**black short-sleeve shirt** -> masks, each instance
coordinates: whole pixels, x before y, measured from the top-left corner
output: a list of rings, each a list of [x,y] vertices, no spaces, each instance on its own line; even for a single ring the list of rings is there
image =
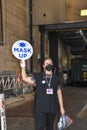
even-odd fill
[[[44,112],[53,113],[57,113],[58,111],[58,103],[57,90],[60,89],[60,84],[59,77],[57,75],[53,75],[51,79],[50,85],[50,89],[51,87],[53,91],[53,94],[46,94],[46,89],[49,88],[48,84],[46,80],[46,76],[43,74],[34,74],[34,79],[36,80],[36,84],[37,84],[35,87],[35,100],[34,107],[34,111]]]

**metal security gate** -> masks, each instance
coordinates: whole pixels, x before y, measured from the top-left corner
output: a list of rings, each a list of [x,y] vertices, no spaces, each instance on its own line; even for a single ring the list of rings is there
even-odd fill
[[[13,97],[18,96],[17,90],[18,91],[20,89],[22,89],[23,91],[24,83],[23,81],[18,81],[18,76],[14,75],[4,75],[0,77],[2,84],[5,94],[6,99],[7,98],[11,95],[15,96]],[[23,92],[22,93],[23,95]]]
[[[2,75],[4,76],[0,76],[0,80],[1,80],[5,95],[5,98],[8,98],[12,96],[12,97],[16,97],[22,95],[23,97],[24,94],[32,92],[33,90],[32,86],[30,86],[30,85],[26,83],[21,80],[22,81],[19,81],[19,77],[16,75]]]
[[[20,96],[25,96],[23,95],[29,93],[33,91],[33,87],[26,83],[22,81],[22,77],[21,79],[20,75],[12,74],[14,75],[10,74],[1,74],[0,77],[0,124],[1,122],[0,126],[0,130],[7,130],[6,118],[5,107],[5,100],[8,98],[12,98]]]

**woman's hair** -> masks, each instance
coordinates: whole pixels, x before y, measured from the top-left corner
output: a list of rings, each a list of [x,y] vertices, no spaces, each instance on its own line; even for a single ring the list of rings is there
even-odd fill
[[[47,60],[51,60],[51,61],[53,60],[49,57],[46,57],[43,62],[43,63]]]

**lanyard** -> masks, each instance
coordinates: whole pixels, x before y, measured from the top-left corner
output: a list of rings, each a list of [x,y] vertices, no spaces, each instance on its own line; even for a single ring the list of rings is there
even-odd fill
[[[47,76],[46,76],[46,82],[48,86],[50,87],[51,84],[52,77],[49,77],[47,78]],[[48,78],[49,78],[49,79]]]

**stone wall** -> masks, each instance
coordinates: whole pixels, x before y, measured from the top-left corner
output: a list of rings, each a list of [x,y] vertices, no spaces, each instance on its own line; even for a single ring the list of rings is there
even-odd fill
[[[73,1],[69,0],[52,0],[54,1],[48,0],[35,0],[35,1],[33,0],[33,7],[32,5],[33,11],[33,25],[49,24],[64,23],[68,21],[68,22],[71,21],[69,22],[76,21],[87,20],[87,17],[86,16],[82,17],[80,15],[80,10],[83,9],[87,9],[87,0],[71,0]]]
[[[28,34],[27,13],[27,5],[26,0],[2,0],[2,5],[3,27],[3,42],[4,40],[6,44],[4,46],[0,46],[0,70],[4,71],[7,70],[14,70],[18,71],[20,69],[19,64],[19,60],[16,59],[12,54],[12,50],[11,50],[13,43],[17,41],[18,40],[23,39],[27,40],[28,38]]]

